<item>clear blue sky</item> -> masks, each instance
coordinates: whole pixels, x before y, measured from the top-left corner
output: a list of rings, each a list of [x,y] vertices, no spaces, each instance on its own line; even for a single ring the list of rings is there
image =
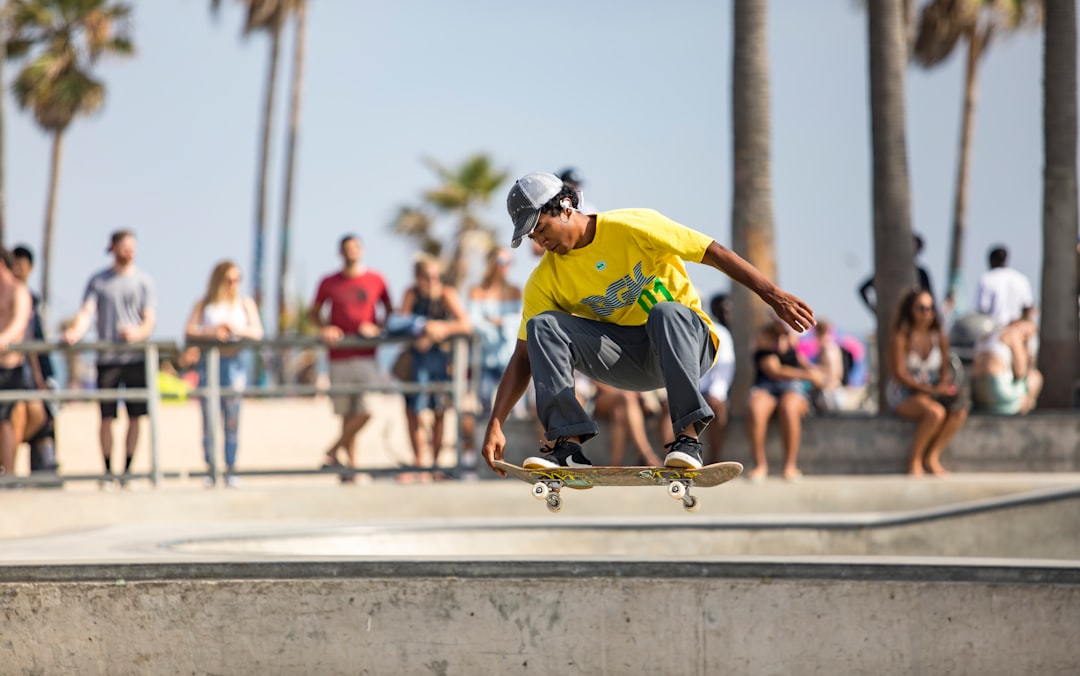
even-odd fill
[[[730,111],[731,11],[729,2],[550,2],[543,6],[487,0],[448,3],[312,0],[294,219],[293,286],[310,299],[319,276],[339,266],[335,243],[345,231],[363,235],[368,263],[386,274],[398,302],[410,280],[411,243],[388,233],[396,209],[435,183],[424,156],[453,166],[475,151],[487,152],[514,176],[573,164],[586,176],[586,197],[602,209],[645,205],[730,244],[731,158]],[[155,276],[159,297],[158,336],[177,336],[215,261],[232,257],[250,274],[256,154],[267,47],[265,36],[240,39],[241,12],[230,3],[215,22],[205,0],[134,1],[135,58],[101,62],[109,93],[102,113],[76,122],[67,136],[56,225],[53,318],[68,316],[77,308],[87,277],[110,262],[104,251],[109,231],[128,226],[140,235],[139,264]],[[772,78],[773,179],[779,282],[845,329],[865,332],[873,324],[855,293],[872,262],[866,14],[852,0],[772,0],[768,28]],[[1041,32],[999,40],[983,63],[975,141],[964,298],[968,304],[989,245],[1002,241],[1012,249],[1011,263],[1038,283],[1041,257]],[[928,243],[923,257],[939,293],[943,290],[956,168],[963,64],[958,54],[936,71],[909,70],[907,122],[914,225]],[[7,243],[27,242],[40,251],[50,141],[7,97]],[[276,268],[284,136],[292,37],[284,45],[273,165],[268,272]],[[729,285],[723,274],[695,266],[691,273],[704,297]],[[506,241],[511,236],[501,188],[487,215]],[[533,261],[524,248],[518,251],[515,276],[523,282]]]

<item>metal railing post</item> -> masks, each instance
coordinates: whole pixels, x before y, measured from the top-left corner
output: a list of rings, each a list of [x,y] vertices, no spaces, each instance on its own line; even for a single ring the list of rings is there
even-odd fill
[[[144,347],[147,393],[147,409],[149,420],[149,440],[151,459],[151,476],[152,484],[156,489],[161,486],[163,479],[163,472],[160,460],[159,437],[158,432],[160,421],[160,394],[158,384],[159,352],[157,345],[149,344]]]
[[[206,374],[207,382],[202,385],[209,391],[204,396],[205,402],[206,418],[204,422],[206,437],[205,442],[208,448],[208,459],[212,478],[215,486],[220,488],[223,484],[223,479],[221,465],[218,461],[218,444],[221,431],[221,401],[220,378],[220,349],[216,346],[210,346],[206,353]]]
[[[451,399],[457,425],[456,447],[456,465],[458,472],[463,469],[463,458],[465,425],[462,408],[465,398],[469,361],[469,338],[464,336],[458,336],[453,339],[452,348],[452,359],[453,369]]]

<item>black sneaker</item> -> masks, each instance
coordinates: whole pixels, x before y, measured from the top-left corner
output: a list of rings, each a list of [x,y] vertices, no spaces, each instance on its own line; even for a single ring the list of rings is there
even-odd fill
[[[675,441],[664,446],[669,451],[664,460],[664,467],[698,469],[703,466],[702,457],[702,445],[698,440],[688,436],[680,434]]]
[[[542,469],[562,467],[592,467],[593,465],[584,455],[580,444],[564,439],[560,439],[550,448],[541,448],[541,455],[528,457],[523,464],[524,469]]]

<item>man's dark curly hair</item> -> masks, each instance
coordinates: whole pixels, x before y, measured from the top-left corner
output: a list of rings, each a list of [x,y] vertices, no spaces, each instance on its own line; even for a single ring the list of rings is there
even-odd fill
[[[560,204],[563,199],[570,199],[572,205],[576,210],[579,206],[578,201],[578,192],[569,186],[564,184],[560,192],[541,207],[540,212],[542,214],[546,213],[555,216],[562,212],[562,208]]]

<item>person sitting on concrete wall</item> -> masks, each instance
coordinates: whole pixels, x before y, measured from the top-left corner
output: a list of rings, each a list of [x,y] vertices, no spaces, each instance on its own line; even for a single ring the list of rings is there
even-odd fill
[[[899,416],[916,421],[916,428],[912,444],[908,471],[911,476],[923,476],[927,470],[936,475],[948,474],[941,464],[940,458],[946,446],[967,418],[968,406],[955,383],[949,360],[949,343],[932,296],[925,290],[916,287],[902,297],[890,331],[889,360],[890,377],[887,386],[887,402],[890,409]]]
[[[783,477],[789,480],[796,480],[802,475],[797,466],[797,457],[801,440],[801,419],[810,411],[807,382],[819,389],[824,383],[821,372],[797,352],[795,334],[783,320],[775,318],[761,329],[755,339],[753,358],[755,377],[749,396],[747,416],[747,429],[755,464],[748,474],[749,480],[758,481],[764,479],[768,471],[765,449],[767,425],[770,418],[775,414],[780,428],[784,452]]]
[[[1034,408],[1043,384],[1043,377],[1035,365],[1034,343],[1037,339],[1038,329],[1032,319],[1033,310],[1029,308],[1022,317],[996,329],[976,344],[974,362],[972,369],[972,394],[976,409],[1004,415],[1025,414]]]

